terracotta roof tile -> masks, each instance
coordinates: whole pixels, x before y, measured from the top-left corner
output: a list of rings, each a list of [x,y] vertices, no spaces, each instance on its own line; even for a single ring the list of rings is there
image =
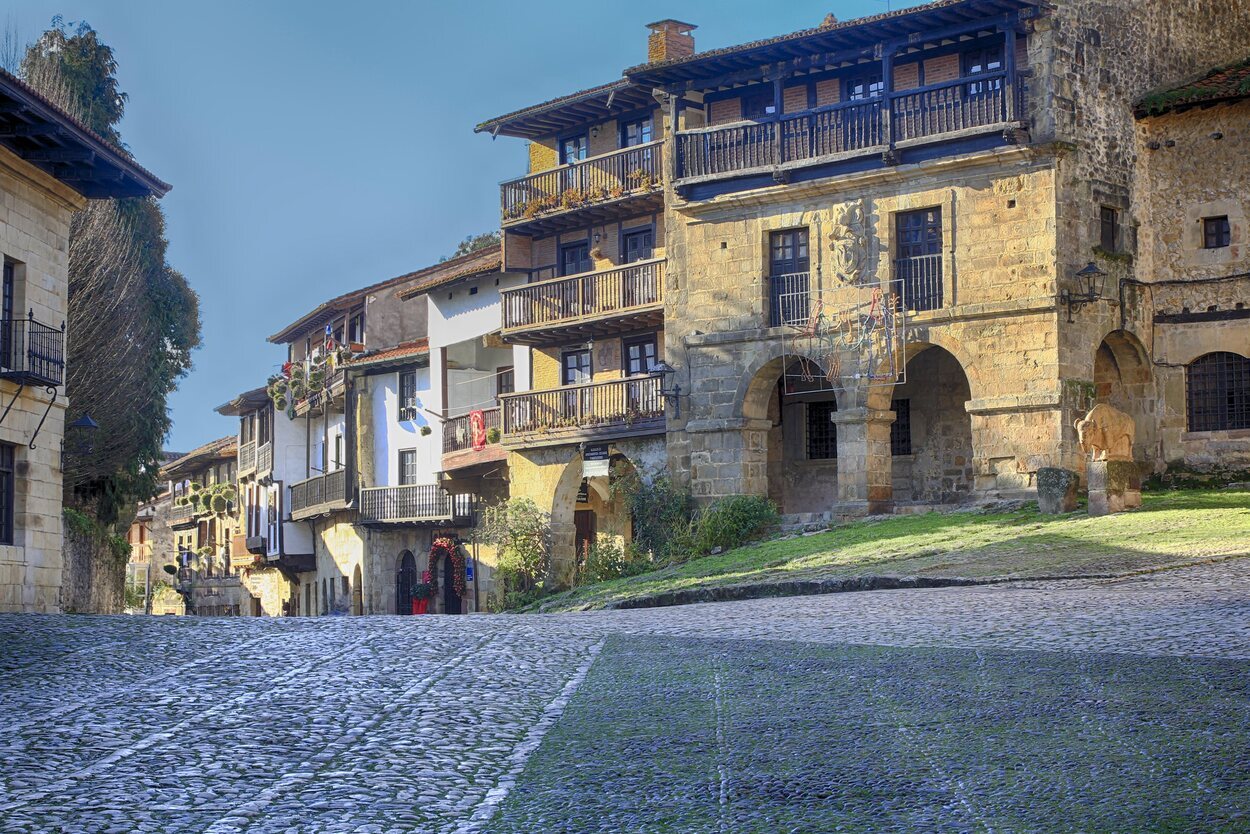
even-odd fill
[[[1168,112],[1186,109],[1194,106],[1250,98],[1250,56],[1239,61],[1209,70],[1199,77],[1182,85],[1156,90],[1146,95],[1135,104],[1135,115],[1139,118],[1161,115]]]
[[[347,363],[347,367],[364,367],[387,363],[415,356],[426,355],[429,350],[427,337],[422,338],[402,343],[396,346],[361,355],[354,357]]]
[[[167,464],[161,468],[161,477],[166,478],[170,477],[177,472],[185,472],[197,467],[196,464],[206,464],[213,460],[234,457],[237,453],[237,438],[233,435],[214,440]]]

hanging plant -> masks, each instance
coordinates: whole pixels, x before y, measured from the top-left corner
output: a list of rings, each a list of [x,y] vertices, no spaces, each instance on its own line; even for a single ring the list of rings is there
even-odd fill
[[[325,371],[320,367],[313,367],[309,373],[308,378],[308,386],[310,390],[319,390],[323,388],[325,384]]]
[[[497,427],[492,427],[486,430],[486,440],[488,444],[496,444],[500,442],[501,438],[501,430]]]
[[[452,575],[450,579],[455,594],[460,597],[464,597],[467,592],[465,576],[465,559],[456,542],[451,537],[440,537],[433,540],[430,552],[430,563],[432,572],[444,558],[450,556],[452,565]]]
[[[432,428],[427,425],[420,427],[420,432],[421,436],[429,436],[432,432]]]
[[[222,494],[214,494],[209,500],[209,508],[214,514],[223,515],[228,511],[230,503]]]

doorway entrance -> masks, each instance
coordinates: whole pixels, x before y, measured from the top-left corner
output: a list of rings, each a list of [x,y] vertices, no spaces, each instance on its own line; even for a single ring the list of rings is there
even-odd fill
[[[443,556],[442,572],[443,576],[443,591],[444,613],[449,614],[462,614],[462,601],[455,589],[455,566],[450,554]]]
[[[413,613],[413,604],[414,590],[418,580],[417,570],[415,557],[410,551],[404,550],[400,557],[397,573],[396,588],[396,613],[402,615],[409,615]]]

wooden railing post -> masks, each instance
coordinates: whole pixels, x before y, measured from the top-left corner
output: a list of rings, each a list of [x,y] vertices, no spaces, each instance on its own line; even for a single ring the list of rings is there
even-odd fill
[[[1003,81],[1002,90],[1003,100],[1000,111],[1004,121],[1014,121],[1017,117],[1015,111],[1016,100],[1015,96],[1016,80],[1016,33],[1013,26],[1008,25],[1003,27],[1004,31],[1004,68],[1006,75]]]

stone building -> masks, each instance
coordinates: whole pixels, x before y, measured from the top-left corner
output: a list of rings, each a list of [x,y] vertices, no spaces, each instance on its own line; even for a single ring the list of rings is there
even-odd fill
[[[61,445],[64,434],[64,325],[67,310],[69,225],[72,214],[92,199],[163,196],[170,187],[136,164],[130,155],[106,142],[7,72],[0,70],[0,260],[4,266],[0,316],[0,392],[6,405],[0,418],[0,611],[55,612],[62,608],[62,587],[72,584],[64,572],[63,550]]]
[[[531,391],[505,400],[503,423],[514,495],[529,495],[552,512],[558,559],[567,571],[586,532],[578,511],[600,493],[581,470],[584,446],[635,461],[661,456],[702,502],[741,492],[768,495],[787,513],[853,515],[1033,493],[1039,467],[1085,468],[1072,425],[1095,401],[1115,402],[1138,419],[1137,455],[1148,466],[1244,461],[1244,407],[1244,363],[1245,183],[1244,76],[1228,68],[1212,101],[1198,98],[1212,83],[1143,98],[1250,52],[1250,6],[1237,0],[1212,0],[1200,13],[1169,0],[942,0],[927,5],[809,29],[738,46],[696,52],[689,23],[652,23],[647,63],[624,71],[624,79],[482,123],[477,131],[530,139],[530,174],[503,185],[504,265],[529,272],[531,284],[505,293],[503,337],[532,347]],[[628,337],[648,331],[675,377],[629,381]],[[650,216],[655,290],[639,291],[623,236]]]
[[[185,613],[185,604],[181,595],[177,593],[177,572],[181,565],[176,543],[176,534],[170,523],[174,508],[172,494],[165,488],[159,495],[139,505],[135,518],[127,532],[126,540],[132,549],[127,564],[126,580],[137,596],[142,594],[143,606],[135,612],[160,615]],[[175,455],[169,462],[183,456]],[[173,570],[172,574],[166,570],[167,566]]]

